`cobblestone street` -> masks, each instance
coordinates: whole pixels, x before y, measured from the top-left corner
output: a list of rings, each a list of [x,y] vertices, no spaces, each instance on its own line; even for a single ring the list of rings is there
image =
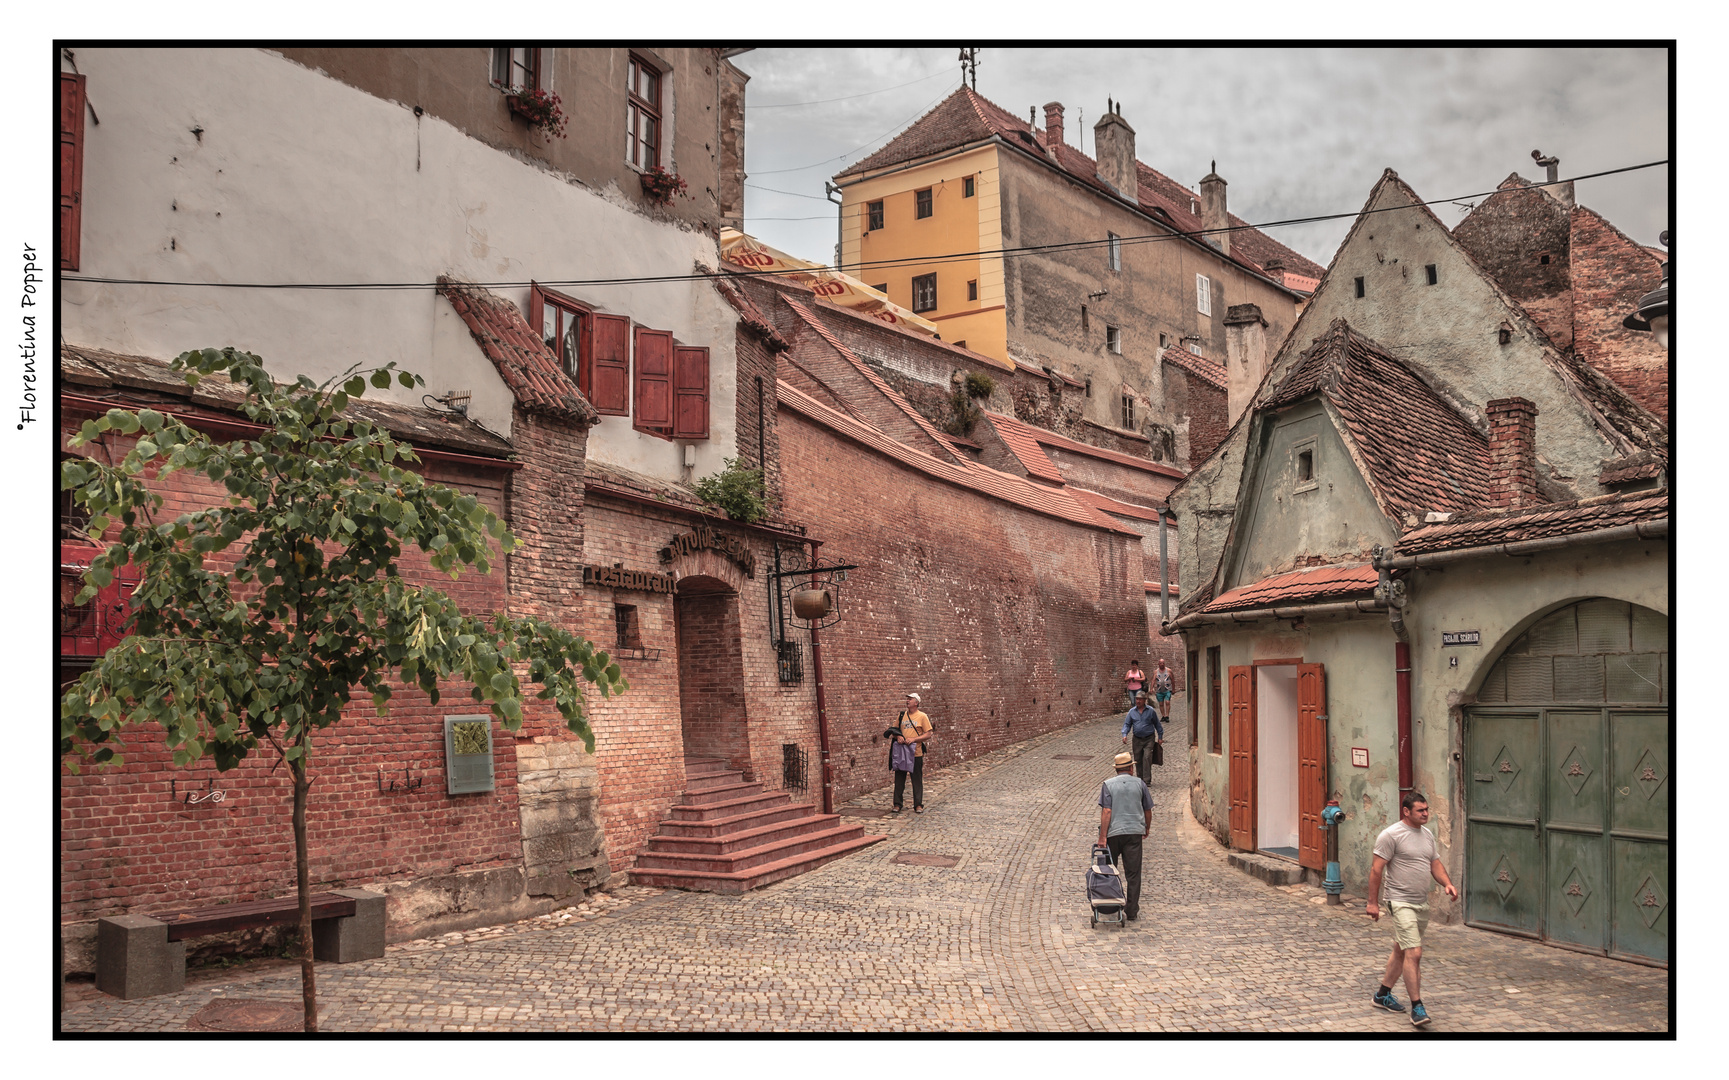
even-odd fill
[[[1090,928],[1081,875],[1097,828],[1096,794],[1118,748],[1119,718],[1102,718],[931,775],[925,815],[866,816],[868,830],[888,833],[888,840],[811,873],[741,896],[630,889],[567,920],[543,919],[449,941],[396,944],[379,960],[318,968],[325,1031],[702,1032],[1365,1032],[1401,1035],[1412,1031],[1406,1018],[1368,1005],[1390,945],[1390,930],[1352,908],[1327,908],[1312,888],[1277,889],[1229,867],[1224,853],[1186,814],[1185,724],[1173,717],[1167,765],[1152,779],[1157,808],[1147,852],[1141,919],[1127,929]],[[1425,945],[1424,996],[1436,1032],[1666,1032],[1668,973],[1457,926],[1432,926]],[[298,968],[281,965],[194,978],[183,993],[129,1002],[69,986],[62,1024],[65,1032],[179,1032],[202,1006],[220,998],[299,1000]],[[953,868],[896,863],[902,852],[958,856]],[[844,808],[867,815],[889,805],[886,789]]]

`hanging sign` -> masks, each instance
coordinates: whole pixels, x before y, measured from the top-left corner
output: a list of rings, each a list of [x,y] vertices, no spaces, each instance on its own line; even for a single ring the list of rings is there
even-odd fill
[[[1442,647],[1469,646],[1477,646],[1481,644],[1479,630],[1464,630],[1462,631],[1442,632]]]
[[[583,585],[670,594],[674,592],[676,580],[672,574],[628,570],[621,567],[611,567],[590,565],[583,568]]]
[[[704,550],[716,550],[722,552],[742,570],[748,578],[755,578],[755,555],[746,541],[739,537],[715,532],[711,527],[706,525],[699,525],[692,531],[675,536],[659,553],[662,562],[669,562],[677,557],[691,554]]]

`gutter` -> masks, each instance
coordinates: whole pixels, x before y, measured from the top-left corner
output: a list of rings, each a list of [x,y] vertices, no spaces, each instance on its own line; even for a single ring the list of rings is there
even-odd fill
[[[1279,607],[1267,607],[1225,612],[1194,612],[1162,625],[1161,636],[1169,636],[1181,630],[1205,624],[1260,621],[1276,619],[1294,619],[1326,615],[1385,611],[1388,605],[1379,600],[1372,599]]]
[[[1377,555],[1371,562],[1378,569],[1426,568],[1464,560],[1500,555],[1514,557],[1543,552],[1570,546],[1628,540],[1643,540],[1665,538],[1669,535],[1669,518],[1665,518],[1556,537],[1448,550],[1411,556],[1397,556],[1394,549],[1385,555]]]

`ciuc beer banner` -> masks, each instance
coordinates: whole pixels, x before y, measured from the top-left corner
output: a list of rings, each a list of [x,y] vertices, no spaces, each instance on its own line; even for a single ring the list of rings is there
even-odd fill
[[[938,328],[933,323],[889,301],[885,294],[846,274],[790,256],[734,229],[722,228],[720,236],[722,258],[734,264],[751,270],[784,271],[779,276],[811,287],[816,295],[836,304],[880,320],[934,337],[939,336]]]

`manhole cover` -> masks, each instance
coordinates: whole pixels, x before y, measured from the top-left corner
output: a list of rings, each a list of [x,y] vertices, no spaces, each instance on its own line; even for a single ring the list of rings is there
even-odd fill
[[[890,861],[897,864],[948,868],[957,866],[960,861],[959,857],[938,854],[909,852],[900,852]]]
[[[304,1004],[298,1001],[287,1001],[252,999],[226,999],[212,1001],[197,1011],[187,1022],[186,1029],[196,1031],[250,1032],[277,1032],[300,1031],[304,1025]]]
[[[1076,761],[1085,761],[1092,760],[1094,755],[1053,754],[1053,760]]]
[[[843,816],[853,816],[871,818],[887,817],[890,811],[884,808],[860,807],[862,808],[842,808],[837,813]]]

